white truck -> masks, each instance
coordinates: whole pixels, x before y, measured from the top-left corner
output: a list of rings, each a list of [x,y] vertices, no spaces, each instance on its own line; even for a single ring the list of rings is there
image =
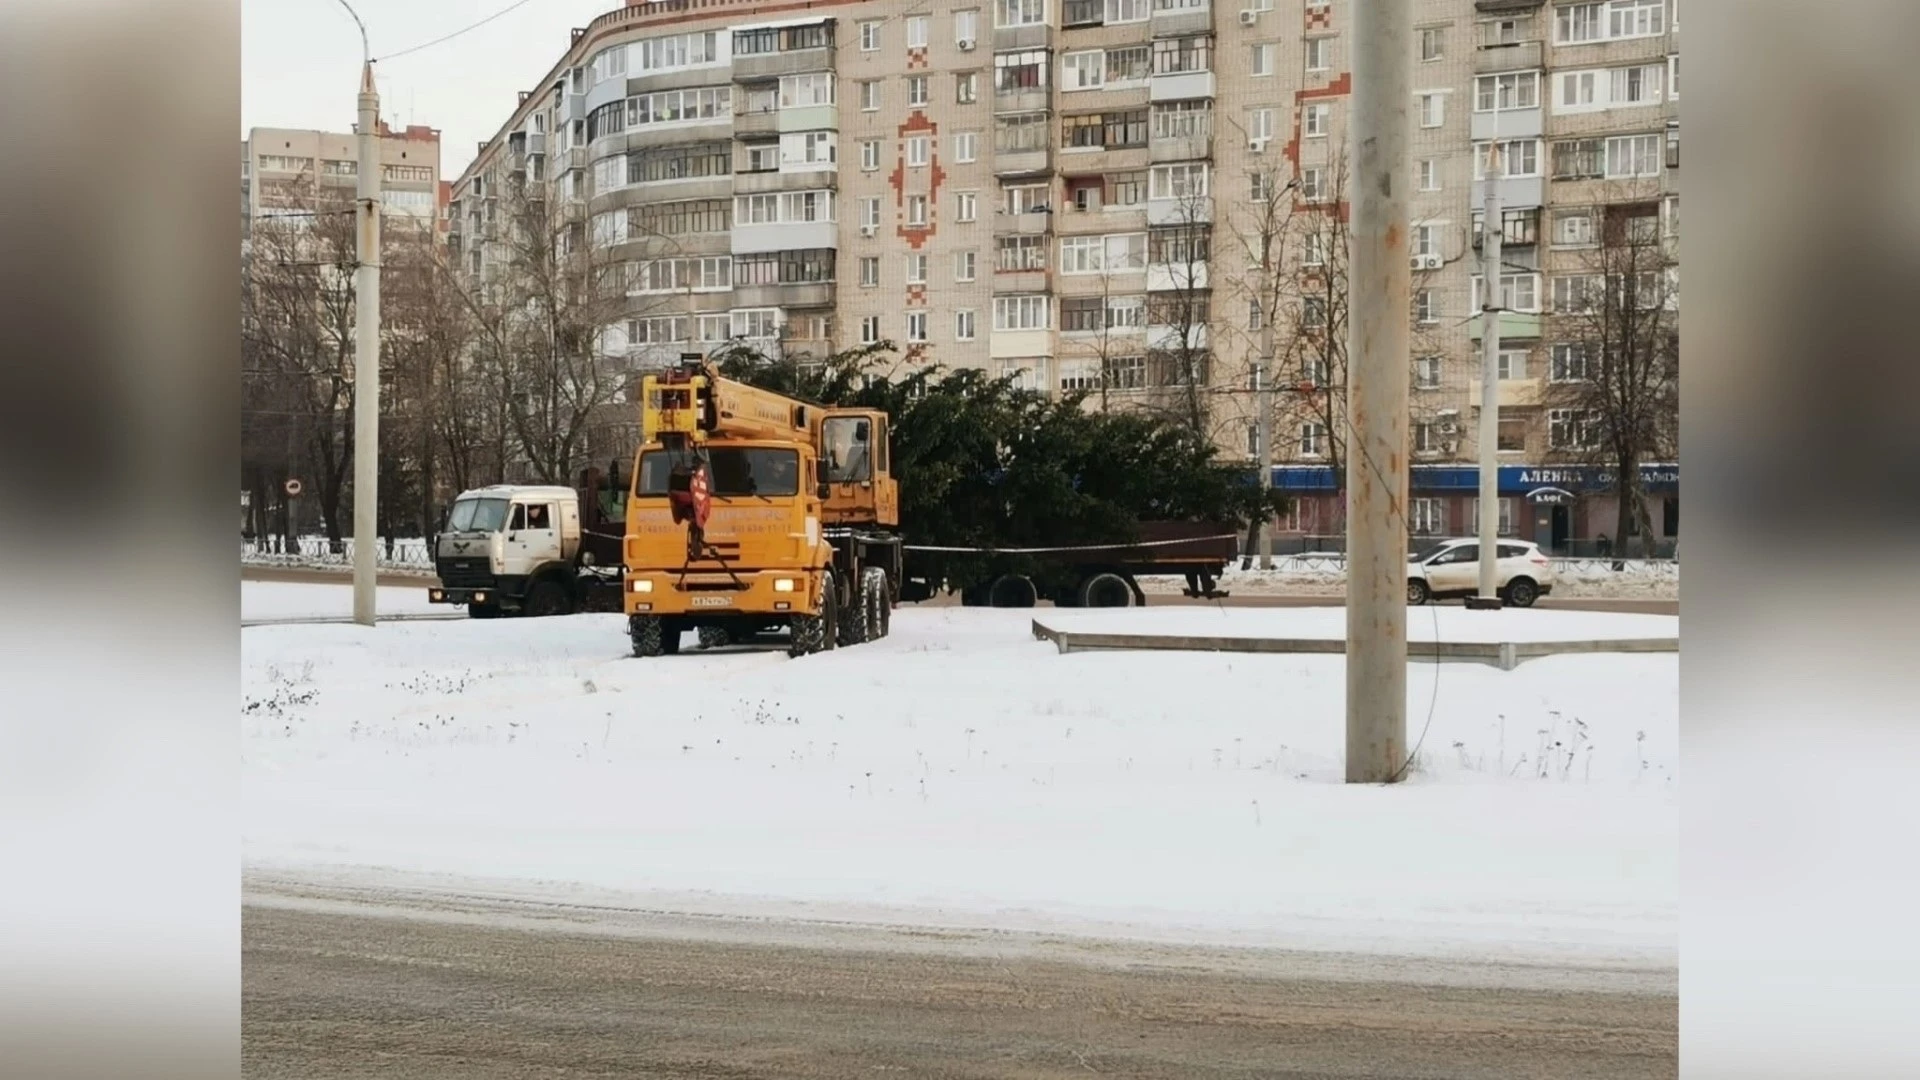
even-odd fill
[[[434,562],[438,585],[429,589],[429,602],[465,605],[471,618],[562,615],[580,611],[620,611],[623,570],[622,548],[627,493],[616,473],[589,469],[578,489],[554,485],[497,485],[464,491],[455,499],[435,543]]]

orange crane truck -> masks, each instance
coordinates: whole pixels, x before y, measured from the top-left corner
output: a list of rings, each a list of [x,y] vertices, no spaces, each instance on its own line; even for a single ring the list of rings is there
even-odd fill
[[[800,656],[884,637],[900,594],[902,560],[898,486],[891,474],[888,422],[885,412],[817,406],[724,377],[704,362],[689,362],[642,380],[642,438],[632,474],[624,536],[624,604],[634,656],[649,657],[678,652],[683,634],[694,631],[705,646],[786,631],[790,656]]]

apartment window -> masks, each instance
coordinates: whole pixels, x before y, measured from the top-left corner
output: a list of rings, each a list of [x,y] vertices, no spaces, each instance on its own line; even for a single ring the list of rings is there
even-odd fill
[[[1444,124],[1444,95],[1439,93],[1425,93],[1418,96],[1421,128],[1438,128]]]
[[[1035,236],[1000,237],[996,242],[996,270],[1003,272],[1020,272],[1046,269],[1046,248],[1042,238]]]
[[[881,340],[880,321],[880,316],[866,316],[861,319],[860,326],[860,342],[864,345],[876,344]]]
[[[829,222],[834,220],[832,194],[826,191],[809,191],[782,195],[782,213],[784,222]]]
[[[595,193],[601,194],[622,188],[626,182],[628,164],[627,155],[616,155],[600,159],[592,163],[591,170]]]
[[[1105,0],[1105,13],[1104,22],[1108,24],[1146,21],[1150,16],[1150,0]]]
[[[1414,310],[1416,322],[1421,325],[1433,325],[1440,321],[1440,308],[1437,291],[1431,288],[1414,289]]]
[[[1679,165],[1679,152],[1680,148],[1679,123],[1676,119],[1667,122],[1666,137],[1666,159],[1665,164],[1668,169],[1677,169]]]
[[[1436,255],[1440,253],[1440,225],[1431,223],[1424,223],[1413,226],[1413,243],[1412,254],[1419,256]]]
[[[1558,210],[1553,213],[1552,242],[1556,247],[1580,247],[1593,245],[1595,239],[1594,218],[1592,210],[1583,208],[1571,210]]]
[[[1554,310],[1562,315],[1594,312],[1603,296],[1603,276],[1598,274],[1572,274],[1556,276],[1552,282],[1552,297]]]
[[[1002,212],[1015,215],[1030,212],[1043,212],[1050,206],[1050,187],[1046,184],[1024,184],[1002,188]]]
[[[882,21],[876,20],[870,20],[859,23],[860,47],[862,51],[870,52],[879,50]]]
[[[975,281],[977,271],[977,252],[971,249],[955,252],[954,257],[954,281],[963,283]]]
[[[1323,330],[1327,323],[1327,307],[1326,298],[1318,296],[1307,296],[1302,299],[1300,322],[1302,329],[1309,331]]]
[[[1302,198],[1309,202],[1318,202],[1327,199],[1327,187],[1325,170],[1319,167],[1309,167],[1301,170],[1299,190]]]
[[[1598,413],[1594,410],[1564,409],[1553,409],[1548,412],[1549,448],[1557,450],[1574,450],[1589,449],[1597,446],[1600,426]]]
[[[729,120],[733,111],[732,86],[659,92],[631,98],[626,101],[625,127],[630,128],[655,124],[677,122]],[[607,134],[617,131],[619,127],[607,127],[600,134]],[[830,77],[826,87],[831,94]]]
[[[1427,27],[1419,29],[1419,56],[1421,61],[1426,62],[1436,61],[1444,58],[1446,27]]]
[[[928,317],[927,311],[910,311],[906,313],[907,341],[915,343],[925,343],[928,339],[927,333]]]
[[[1613,69],[1611,73],[1610,105],[1643,105],[1657,103],[1664,99],[1665,66],[1657,64]]]
[[[747,144],[746,149],[747,160],[744,172],[770,172],[779,170],[781,156],[781,143],[776,142],[761,144]],[[635,159],[643,156],[635,153]]]
[[[1501,310],[1523,312],[1538,312],[1540,308],[1538,294],[1540,275],[1532,272],[1502,274],[1500,278],[1500,295],[1498,303]],[[1482,310],[1482,291],[1483,279],[1481,275],[1474,275],[1471,280],[1472,288],[1471,310],[1477,313]]]
[[[1476,80],[1475,112],[1490,112],[1537,108],[1539,104],[1539,72],[1521,72],[1479,76]]]
[[[880,259],[876,256],[861,256],[858,263],[859,271],[859,284],[863,287],[877,287],[879,283],[880,269]]]
[[[1064,61],[1063,90],[1069,91],[1098,88],[1103,85],[1106,68],[1105,54],[1102,50],[1066,54]]]
[[[880,199],[876,197],[862,197],[859,204],[860,208],[860,224],[867,228],[877,228],[880,223]]]
[[[909,226],[920,227],[927,225],[929,218],[929,196],[922,194],[907,195],[906,201],[907,213],[907,222]]]
[[[962,309],[955,312],[955,339],[962,341],[970,341],[976,338],[976,311],[969,309]]]
[[[1420,497],[1409,500],[1409,517],[1408,526],[1410,534],[1418,536],[1432,536],[1443,535],[1446,531],[1445,504],[1442,499],[1434,497]]]
[[[387,180],[401,182],[431,182],[433,178],[433,169],[428,166],[405,166],[387,165],[382,169]],[[345,163],[356,167],[347,174],[357,173],[357,163],[349,162]]]
[[[1049,297],[1045,295],[1017,295],[998,297],[994,299],[995,331],[1007,331],[1045,330],[1049,328]]]
[[[732,225],[732,201],[728,199],[711,199],[661,203],[646,203],[634,209],[635,226],[643,233],[660,236],[673,236],[697,234],[715,234],[728,232]]]
[[[978,37],[978,10],[969,9],[954,12],[954,29],[956,41],[970,43],[977,41]]]
[[[1061,332],[1066,333],[1080,334],[1100,332],[1105,328],[1105,304],[1101,297],[1063,298],[1061,306]]]
[[[926,253],[918,252],[905,255],[905,267],[906,281],[910,284],[923,284],[927,283],[929,257]]]
[[[1442,374],[1442,356],[1430,355],[1417,358],[1414,363],[1414,374],[1415,386],[1420,389],[1436,389],[1440,387]]]
[[[1265,323],[1265,311],[1260,300],[1256,299],[1249,299],[1247,311],[1247,331],[1256,332],[1262,329]]]
[[[1306,137],[1314,138],[1328,136],[1330,129],[1331,104],[1316,103],[1304,106],[1302,111],[1303,133]]]
[[[1186,139],[1206,137],[1211,135],[1212,99],[1196,99],[1153,104],[1151,108],[1151,134],[1154,139]]]
[[[1555,17],[1555,44],[1575,44],[1599,41],[1605,39],[1605,3],[1582,3],[1558,7]]]
[[[1661,138],[1658,134],[1614,137],[1606,139],[1606,178],[1613,179],[1658,176],[1662,165]]]
[[[1302,235],[1302,263],[1306,266],[1322,266],[1325,262],[1326,243],[1324,234],[1317,231],[1308,231]]]
[[[1526,451],[1527,421],[1523,419],[1503,419],[1498,420],[1496,440],[1496,448],[1498,452],[1522,452]]]
[[[1042,89],[1046,87],[1049,58],[1046,50],[1028,50],[1019,52],[995,54],[995,91],[1002,94],[1019,93]]]
[[[1150,198],[1159,199],[1202,198],[1209,194],[1209,173],[1207,164],[1196,162],[1157,166],[1150,170]]]
[[[1002,153],[1017,153],[1046,150],[1048,146],[1048,114],[1040,112],[1004,116],[997,119],[995,131],[995,150]]]
[[[1571,111],[1592,108],[1604,108],[1607,102],[1600,95],[1603,72],[1589,71],[1560,72],[1557,79],[1558,95],[1555,105],[1558,110]]]
[[[923,167],[928,164],[930,155],[930,138],[926,136],[911,136],[906,141],[906,162],[909,167]]]
[[[1329,70],[1331,66],[1331,55],[1333,38],[1329,37],[1306,38],[1304,45],[1305,60],[1304,64],[1306,72],[1317,72]]]
[[[1553,180],[1597,179],[1605,174],[1607,157],[1606,140],[1590,138],[1556,142],[1553,146]]]
[[[1275,73],[1275,62],[1276,46],[1272,44],[1258,44],[1250,46],[1250,74],[1255,77],[1269,77]]]
[[[1420,191],[1427,192],[1436,192],[1441,190],[1439,163],[1436,159],[1423,159],[1418,162],[1417,169],[1417,186]]]
[[[1679,95],[1678,86],[1680,57],[1676,54],[1668,56],[1668,69],[1667,73],[1668,95],[1670,99],[1677,100]]]
[[[977,102],[977,92],[978,72],[965,72],[956,75],[956,102],[960,104],[971,104]]]
[[[1105,81],[1110,84],[1136,82],[1149,78],[1152,72],[1152,49],[1150,45],[1122,46],[1105,52]]]
[[[1501,350],[1497,360],[1497,378],[1503,381],[1515,381],[1527,379],[1527,369],[1528,353],[1524,350]]]
[[[737,256],[732,259],[732,284],[736,286],[823,283],[835,280],[835,249],[809,249]]]
[[[759,308],[755,309],[737,309],[730,312],[732,336],[739,338],[764,340],[776,338],[779,333],[779,310],[775,308]]]
[[[1109,175],[1105,178],[1102,195],[1104,205],[1113,207],[1143,206],[1147,199],[1148,182],[1146,171],[1136,171]]]
[[[864,140],[860,142],[861,158],[861,167],[863,171],[877,171],[880,167],[881,144],[879,140]]]
[[[1105,358],[1104,365],[1108,389],[1119,390],[1134,390],[1143,389],[1146,385],[1146,356],[1138,354]]]
[[[1177,227],[1152,231],[1149,240],[1149,261],[1154,264],[1196,266],[1209,261],[1211,256],[1211,229],[1206,227]]]
[[[1609,25],[1608,31],[1609,37],[1618,38],[1653,36],[1664,32],[1665,12],[1667,0],[1613,0],[1608,6]]]
[[[1496,502],[1497,534],[1501,536],[1515,536],[1513,508],[1516,500],[1508,498],[1498,498]],[[1480,499],[1476,496],[1469,501],[1470,514],[1469,519],[1477,529],[1480,511]]]
[[[921,75],[907,77],[906,82],[908,103],[910,107],[923,107],[927,105],[930,99],[929,94],[930,81],[928,76]]]
[[[1299,454],[1303,457],[1319,457],[1325,454],[1328,442],[1326,425],[1318,422],[1306,422],[1301,425],[1299,439]]]
[[[975,191],[956,192],[956,222],[972,222],[977,220],[977,207],[978,195]]]
[[[953,149],[956,162],[961,163],[970,163],[977,160],[977,132],[961,132],[953,135]]]
[[[1483,180],[1487,178],[1489,164],[1497,145],[1498,153],[1499,175],[1506,178],[1536,177],[1540,175],[1539,139],[1517,139],[1498,143],[1475,143],[1475,180]]]
[[[1109,149],[1146,145],[1148,133],[1148,112],[1145,108],[1123,112],[1085,115],[1065,118],[1064,140],[1065,146]]]
[[[734,283],[730,256],[663,259],[627,265],[632,268],[628,291],[636,293],[654,293],[696,290],[722,290],[730,288]]]
[[[1442,437],[1439,430],[1439,425],[1436,421],[1423,419],[1414,422],[1412,426],[1411,439],[1413,452],[1420,454],[1432,454],[1440,451],[1442,447]]]
[[[1252,173],[1250,177],[1250,201],[1256,205],[1264,203],[1274,198],[1276,190],[1275,177],[1269,173]]]
[[[996,0],[996,15],[997,25],[1001,27],[1012,27],[1044,24],[1047,20],[1046,0]]]
[[[837,156],[836,132],[804,132],[782,136],[782,166],[829,165],[835,163]]]
[[[872,80],[859,82],[860,102],[863,111],[877,111],[880,106],[880,82]]]
[[[1106,236],[1066,237],[1061,240],[1061,272],[1068,274],[1139,271],[1145,269],[1148,245],[1145,233],[1131,233]]]
[[[1166,75],[1207,72],[1211,70],[1212,39],[1208,36],[1189,36],[1156,40],[1153,44],[1153,75]]]
[[[1592,377],[1591,350],[1585,342],[1555,344],[1550,351],[1550,379],[1554,382],[1586,381]]]
[[[905,20],[907,48],[912,49],[923,49],[929,46],[931,16],[923,15],[910,15]]]

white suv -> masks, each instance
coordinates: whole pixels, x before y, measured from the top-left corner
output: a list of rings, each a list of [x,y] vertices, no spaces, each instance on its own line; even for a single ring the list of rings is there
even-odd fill
[[[1408,568],[1408,602],[1417,606],[1433,600],[1476,595],[1479,581],[1479,544],[1477,538],[1447,540],[1411,558]],[[1552,592],[1553,572],[1549,560],[1535,543],[1501,538],[1497,545],[1497,591],[1507,605],[1530,608],[1537,598]]]

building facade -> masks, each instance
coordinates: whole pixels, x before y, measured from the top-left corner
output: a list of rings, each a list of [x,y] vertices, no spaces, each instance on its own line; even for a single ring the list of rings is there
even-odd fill
[[[356,134],[254,127],[242,145],[243,218],[249,230],[253,221],[284,216],[296,218],[311,213],[319,202],[353,199],[358,179],[358,144]],[[397,130],[380,123],[383,216],[390,229],[411,222],[432,230],[442,217],[449,192],[442,188],[440,132],[430,127],[413,125]]]
[[[908,6],[853,0],[787,5],[728,0],[665,0],[623,6],[574,31],[556,62],[454,183],[449,219],[456,261],[477,285],[506,270],[505,223],[528,192],[574,228],[587,253],[619,270],[624,292],[600,331],[607,362],[640,371],[736,339],[812,356],[885,340],[900,346],[903,362],[984,368],[1050,394],[1089,390],[1094,407],[1156,409],[1196,425],[1231,452],[1272,461],[1280,486],[1300,496],[1285,527],[1303,545],[1340,531],[1345,317],[1350,0],[937,0]],[[1478,214],[1488,181],[1501,185],[1504,250],[1499,276],[1503,531],[1574,548],[1612,525],[1580,414],[1555,387],[1583,371],[1582,353],[1564,340],[1608,236],[1654,236],[1666,254],[1664,303],[1677,303],[1678,0],[1415,0],[1413,110],[1412,531],[1433,536],[1471,532],[1473,488],[1458,481],[1477,454],[1481,318]],[[1524,477],[1550,467],[1575,488],[1558,504]],[[1657,499],[1677,496],[1677,465],[1651,465]],[[1273,447],[1257,445],[1261,400],[1274,402]],[[1654,520],[1677,531],[1677,502]]]

